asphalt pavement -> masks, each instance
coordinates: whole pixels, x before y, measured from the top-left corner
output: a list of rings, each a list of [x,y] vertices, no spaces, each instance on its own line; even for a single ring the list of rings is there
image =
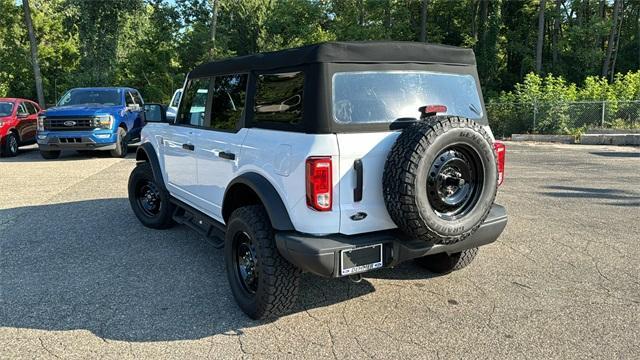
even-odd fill
[[[31,146],[14,159],[0,158],[0,358],[254,358],[370,358],[374,359],[405,358],[640,358],[640,148],[508,143],[506,180],[496,200],[507,207],[510,222],[499,241],[481,249],[475,261],[466,269],[440,277],[409,263],[367,274],[361,283],[303,275],[299,304],[293,313],[271,321],[251,321],[236,306],[227,283],[221,249],[217,251],[184,226],[162,231],[144,228],[133,215],[126,196],[127,177],[136,163],[132,153],[124,160],[101,155],[84,156],[70,152],[57,161],[44,161]]]

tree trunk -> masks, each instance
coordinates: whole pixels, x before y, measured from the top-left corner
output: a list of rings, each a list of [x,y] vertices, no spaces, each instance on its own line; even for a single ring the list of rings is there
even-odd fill
[[[212,2],[212,13],[211,36],[211,47],[209,53],[209,59],[212,60],[214,59],[215,55],[216,31],[217,29],[217,20],[220,0],[211,0]]]
[[[486,55],[486,36],[488,24],[488,13],[489,11],[488,6],[490,0],[478,0],[478,9],[479,13],[478,24],[478,33],[476,36],[476,42],[475,47],[477,58],[484,59]],[[450,19],[446,24],[450,25],[452,21]]]
[[[562,5],[562,0],[556,0],[556,4],[554,20],[553,28],[552,43],[552,67],[555,72],[558,62],[558,44],[560,33],[560,25],[562,13],[561,7]]]
[[[427,40],[426,30],[427,22],[427,10],[428,0],[422,0],[421,5],[421,18],[420,33],[420,37],[419,41],[422,42],[426,42]]]
[[[620,37],[622,30],[622,25],[624,20],[624,16],[620,16],[618,29],[617,32],[616,38],[614,44],[613,57],[611,67],[610,77],[610,81],[613,82],[615,74],[615,69],[617,58],[617,56],[619,52],[620,41]],[[620,12],[623,12],[623,5],[624,7],[623,1],[620,1],[621,5]]]
[[[385,19],[384,24],[387,34],[386,34],[389,38],[391,34],[390,34],[392,19],[392,14],[391,16],[392,10],[392,2],[391,0],[387,0],[387,3],[385,7],[384,13]]]
[[[599,15],[602,21],[604,21],[606,17],[606,1],[604,0],[600,0],[599,7]],[[598,36],[598,44],[600,47],[600,49],[604,50],[605,41],[604,37],[600,36]]]
[[[611,62],[613,51],[615,41],[618,27],[618,20],[621,4],[621,0],[614,0],[614,4],[612,21],[611,28],[607,45],[607,49],[602,69],[602,77],[607,77],[609,70]]]
[[[38,60],[38,50],[31,17],[29,1],[27,0],[22,0],[25,18],[25,22],[28,30],[29,40],[30,41],[31,59],[34,73],[37,96],[40,107],[44,109],[46,104],[45,103],[43,90],[42,79],[40,68]]]
[[[544,35],[545,21],[544,17],[545,13],[545,6],[546,0],[540,0],[540,4],[538,20],[538,34],[537,38],[536,59],[536,73],[540,74],[542,69],[542,54],[544,39]]]

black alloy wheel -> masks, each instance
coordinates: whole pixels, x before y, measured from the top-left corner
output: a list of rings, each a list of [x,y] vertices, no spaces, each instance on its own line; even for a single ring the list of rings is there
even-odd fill
[[[438,217],[444,220],[455,220],[466,215],[475,206],[482,188],[483,172],[482,162],[476,151],[463,144],[456,144],[445,149],[438,154],[431,165],[427,182],[427,195],[429,203]]]
[[[157,186],[153,181],[146,180],[139,182],[136,191],[136,199],[140,208],[144,214],[150,217],[155,217],[160,213],[161,203],[161,196],[160,191]]]
[[[240,232],[235,235],[234,244],[234,260],[235,258],[234,266],[237,270],[237,276],[245,291],[246,291],[250,294],[255,294],[258,289],[258,270],[256,265],[257,259],[255,253],[255,248],[249,235],[245,232]]]
[[[128,195],[130,204],[134,213],[141,223],[145,226],[156,229],[166,229],[172,227],[175,223],[173,219],[173,214],[175,210],[175,206],[171,203],[169,194],[155,178],[150,163],[146,162],[136,165],[130,176],[128,186]]]

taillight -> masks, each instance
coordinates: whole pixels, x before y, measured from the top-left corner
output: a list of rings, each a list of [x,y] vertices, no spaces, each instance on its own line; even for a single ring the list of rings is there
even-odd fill
[[[438,113],[446,113],[448,108],[444,105],[425,105],[427,106],[423,106],[418,109],[419,111],[422,115],[422,117],[434,116]]]
[[[498,185],[502,184],[504,180],[505,157],[506,153],[506,147],[504,143],[497,141],[494,144],[494,149],[497,161],[498,179]]]
[[[318,211],[330,211],[332,208],[332,190],[333,186],[332,181],[332,162],[331,157],[311,157],[306,160],[306,192],[307,204],[309,207]]]

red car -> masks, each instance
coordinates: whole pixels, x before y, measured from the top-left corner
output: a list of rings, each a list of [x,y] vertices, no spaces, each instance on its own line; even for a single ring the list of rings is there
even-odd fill
[[[15,98],[0,98],[0,155],[13,157],[17,155],[19,146],[24,145],[36,143],[36,134],[38,114],[42,111],[38,104],[30,100]]]

